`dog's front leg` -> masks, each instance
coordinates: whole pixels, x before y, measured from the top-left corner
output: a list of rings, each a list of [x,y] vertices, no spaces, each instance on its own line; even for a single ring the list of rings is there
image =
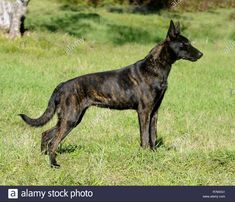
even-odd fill
[[[157,112],[153,114],[151,118],[150,124],[150,128],[149,141],[150,147],[153,151],[154,150],[156,149],[157,137],[157,120],[158,116]]]
[[[161,104],[164,97],[165,91],[164,91],[159,99],[155,104],[155,105],[151,114],[150,126],[149,143],[152,150],[155,150],[156,149],[157,141],[157,124],[158,114],[158,110]]]
[[[149,131],[150,127],[150,110],[146,109],[139,109],[138,111],[138,115],[140,131],[140,135],[141,147],[146,148],[149,146],[149,139],[150,133],[149,135],[150,129]]]

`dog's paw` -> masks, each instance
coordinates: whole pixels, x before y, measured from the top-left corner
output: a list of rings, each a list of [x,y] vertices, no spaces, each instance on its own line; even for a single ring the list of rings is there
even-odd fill
[[[60,165],[56,163],[55,164],[51,164],[51,168],[57,169],[60,168]]]

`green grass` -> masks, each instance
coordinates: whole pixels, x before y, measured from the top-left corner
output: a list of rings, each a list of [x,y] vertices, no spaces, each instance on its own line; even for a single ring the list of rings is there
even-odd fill
[[[232,10],[228,9],[205,13],[192,13],[162,12],[154,15],[122,14],[109,13],[102,9],[93,9],[77,12],[61,9],[61,5],[53,1],[31,1],[29,15],[26,23],[30,31],[24,38],[14,41],[8,40],[1,34],[0,39],[0,147],[0,185],[7,185],[235,185],[235,96],[230,92],[235,88],[234,77],[235,72],[234,65],[235,61],[234,28],[231,16]],[[39,116],[45,109],[49,98],[53,90],[58,83],[87,73],[118,68],[132,63],[144,57],[157,41],[165,37],[170,18],[181,21],[183,25],[183,33],[194,41],[195,45],[204,53],[204,57],[198,62],[179,61],[174,65],[169,78],[169,87],[159,113],[158,138],[163,140],[157,152],[140,149],[139,144],[139,131],[137,117],[135,111],[117,111],[92,107],[88,110],[81,124],[68,136],[59,149],[63,153],[58,155],[58,161],[61,165],[60,169],[54,170],[49,167],[48,156],[40,155],[40,145],[41,133],[55,124],[56,118],[43,128],[31,128],[22,122],[16,114],[25,113],[33,117]],[[76,15],[82,18],[76,20]]]

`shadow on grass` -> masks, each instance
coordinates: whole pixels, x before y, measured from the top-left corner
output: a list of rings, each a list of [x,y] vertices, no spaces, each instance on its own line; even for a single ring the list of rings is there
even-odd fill
[[[48,31],[55,32],[60,31],[65,32],[71,35],[79,37],[82,37],[87,34],[87,33],[92,31],[92,27],[90,23],[88,22],[92,22],[99,23],[100,21],[100,15],[99,15],[96,13],[77,13],[75,14],[67,14],[63,16],[59,17],[52,17],[49,22],[47,22],[41,25],[41,26],[46,28]]]
[[[68,153],[72,153],[78,150],[81,150],[82,148],[82,146],[80,146],[72,144],[65,145],[61,144],[58,149],[57,152],[61,154]]]
[[[121,25],[111,24],[109,24],[108,27],[109,33],[111,33],[109,36],[111,40],[114,44],[121,45],[122,45],[126,43],[140,43],[138,44],[146,43],[157,42],[161,41],[161,38],[157,37],[153,37],[150,33],[143,29],[139,28]]]
[[[60,10],[65,11],[71,11],[75,12],[85,10],[83,9],[87,9],[87,6],[80,6],[82,5],[78,6],[75,4],[64,4],[60,6]]]
[[[135,43],[142,44],[158,42],[162,39],[145,30],[144,27],[138,27],[132,26],[120,25],[115,22],[108,19],[103,18],[103,17],[96,13],[71,12],[61,15],[52,17],[42,23],[38,25],[33,26],[42,29],[47,30],[51,32],[63,32],[73,36],[81,38],[88,39],[96,40],[100,42],[105,42],[109,41],[117,45],[122,45],[128,43]]]
[[[156,148],[164,147],[164,143],[163,138],[158,138],[156,144]]]
[[[113,13],[128,13],[137,14],[141,14],[145,15],[150,14],[158,13],[159,10],[150,10],[148,7],[144,6],[130,6],[126,7],[120,6],[111,6],[107,8],[107,11]]]
[[[63,145],[65,144],[60,144],[60,146],[58,148],[57,152],[61,154],[72,153],[82,149],[83,147],[81,145],[69,144]],[[157,138],[156,148],[165,147],[164,143],[163,138],[159,138],[158,140]]]

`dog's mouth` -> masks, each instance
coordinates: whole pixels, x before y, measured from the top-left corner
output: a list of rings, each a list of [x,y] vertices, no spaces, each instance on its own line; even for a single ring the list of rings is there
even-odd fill
[[[195,62],[200,59],[203,55],[202,53],[198,53],[197,57],[183,57],[182,59],[188,60],[194,62]]]
[[[186,57],[182,57],[182,59],[187,60],[194,62],[198,60],[198,58],[189,57],[191,58]]]
[[[194,62],[195,62],[200,59],[203,55],[203,52],[202,54],[199,50],[196,54],[192,55],[187,55],[189,56],[182,57],[182,59],[187,60]]]
[[[195,62],[200,58],[190,58],[189,60],[193,62]]]

